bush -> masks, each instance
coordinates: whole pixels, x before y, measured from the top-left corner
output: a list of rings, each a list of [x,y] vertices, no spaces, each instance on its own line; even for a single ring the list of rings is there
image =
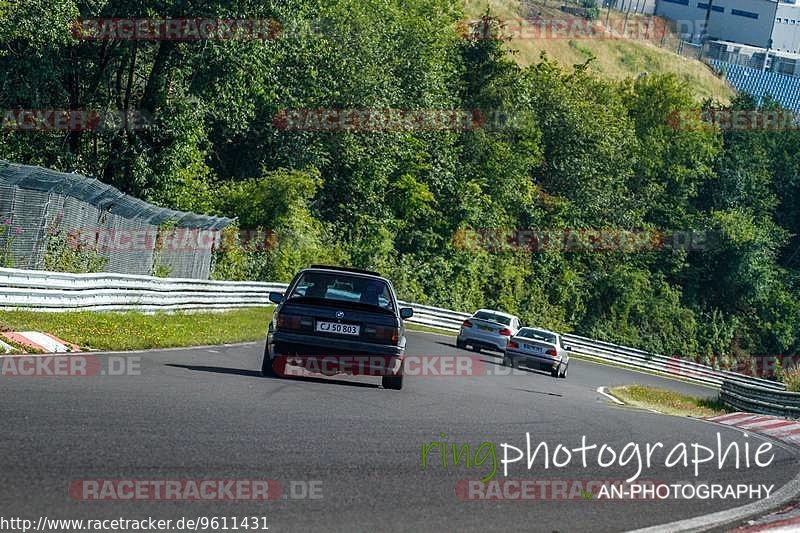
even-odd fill
[[[787,369],[783,371],[783,381],[786,385],[788,391],[796,392],[800,392],[800,368],[796,368]]]
[[[51,230],[48,235],[47,246],[44,259],[45,263],[45,270],[56,272],[84,273],[102,272],[108,259],[103,256],[89,244],[81,242],[77,239],[58,230]]]

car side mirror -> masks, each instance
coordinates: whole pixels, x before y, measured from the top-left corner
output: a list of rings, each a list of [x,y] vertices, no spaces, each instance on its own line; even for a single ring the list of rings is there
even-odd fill
[[[407,319],[412,317],[414,313],[414,312],[413,308],[407,307],[400,309],[400,315],[402,319]]]
[[[269,295],[269,301],[275,304],[279,304],[283,302],[284,298],[284,297],[282,293],[274,292],[270,292]]]
[[[563,348],[568,351],[572,351],[572,347],[568,345]]]

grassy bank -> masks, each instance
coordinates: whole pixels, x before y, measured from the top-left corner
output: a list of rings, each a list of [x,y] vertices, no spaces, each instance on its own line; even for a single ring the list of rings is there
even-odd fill
[[[611,388],[610,393],[626,403],[638,407],[657,410],[662,413],[681,416],[708,417],[723,414],[729,411],[718,399],[703,399],[662,389],[637,385],[629,385]]]
[[[452,331],[408,322],[405,323],[406,330],[413,331],[417,331],[433,333],[445,335],[450,336],[457,336],[457,332]]]
[[[165,313],[147,314],[135,312],[118,313],[112,312],[82,312],[48,313],[20,311],[0,312],[0,331],[40,331],[49,333],[82,347],[103,350],[129,350],[217,344],[258,340],[264,338],[273,310],[269,308],[250,308],[214,313]]]
[[[658,43],[643,40],[603,39],[540,39],[514,38],[507,45],[508,49],[517,51],[513,56],[518,63],[524,66],[539,62],[542,51],[566,66],[583,63],[591,57],[595,57],[590,69],[601,76],[615,80],[636,77],[642,73],[673,73],[692,87],[698,100],[714,98],[724,103],[729,102],[734,92],[727,83],[715,75],[709,67],[700,61],[674,53],[675,48],[661,48]],[[519,0],[465,0],[465,8],[469,18],[478,18],[489,8],[492,15],[502,19],[517,19],[525,17],[525,8]],[[533,6],[541,12],[540,17],[558,19],[573,17],[560,11],[557,3],[551,3],[546,7],[543,2]],[[669,35],[667,41],[670,46],[677,45],[676,36]],[[611,17],[617,19],[625,16],[622,12],[612,12]],[[630,15],[631,22],[640,19],[642,15]],[[601,20],[605,20],[606,10],[602,10]]]

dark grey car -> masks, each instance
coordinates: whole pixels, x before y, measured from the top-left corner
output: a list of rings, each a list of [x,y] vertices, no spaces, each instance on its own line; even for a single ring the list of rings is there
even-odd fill
[[[413,309],[399,307],[391,282],[374,272],[339,267],[315,265],[299,272],[290,284],[285,294],[271,293],[270,300],[277,304],[268,332],[261,374],[269,376],[285,376],[287,366],[312,368],[326,375],[343,374],[381,376],[384,388],[401,389],[403,382],[402,366],[405,354],[406,340],[403,320],[412,317]]]

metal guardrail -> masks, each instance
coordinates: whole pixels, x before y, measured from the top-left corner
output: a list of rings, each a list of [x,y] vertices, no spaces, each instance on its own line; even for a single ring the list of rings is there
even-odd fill
[[[225,309],[271,305],[268,298],[270,292],[283,292],[287,285],[282,283],[270,283],[211,281],[104,273],[96,274],[72,274],[0,268],[0,310],[22,309],[53,312],[82,310],[93,311],[122,311],[127,310],[158,311],[217,309]]]
[[[201,310],[218,310],[245,307],[270,306],[269,292],[284,292],[288,285],[283,283],[240,282],[166,278],[105,273],[97,274],[72,274],[0,268],[0,310],[23,309],[54,312],[79,310],[104,311],[140,310],[144,311]],[[737,386],[754,389],[768,396],[752,397],[751,408],[761,405],[755,401],[770,403],[771,395],[785,390],[785,384],[736,373],[716,370],[705,365],[575,335],[565,334],[561,338],[578,355],[623,367],[654,372],[718,388],[728,386],[731,402],[745,402],[735,396],[748,397],[749,390],[730,388]],[[447,309],[401,301],[400,305],[414,308],[414,315],[408,322],[450,331],[458,331],[463,321],[473,315]],[[796,405],[800,413],[800,402]]]
[[[566,344],[571,345],[576,353],[605,361],[612,361],[620,365],[632,368],[658,372],[679,378],[719,388],[725,381],[755,385],[771,390],[785,390],[785,385],[782,383],[733,372],[717,370],[709,366],[677,358],[669,357],[636,349],[574,335],[564,334],[562,338]]]
[[[406,307],[412,307],[414,310],[414,316],[408,321],[415,323],[449,331],[458,331],[463,321],[473,315],[465,313],[439,308],[408,302],[398,301],[399,305]]]
[[[725,380],[721,388],[720,398],[728,406],[738,410],[790,418],[800,418],[800,393],[766,389],[762,387],[742,383],[730,380]]]

